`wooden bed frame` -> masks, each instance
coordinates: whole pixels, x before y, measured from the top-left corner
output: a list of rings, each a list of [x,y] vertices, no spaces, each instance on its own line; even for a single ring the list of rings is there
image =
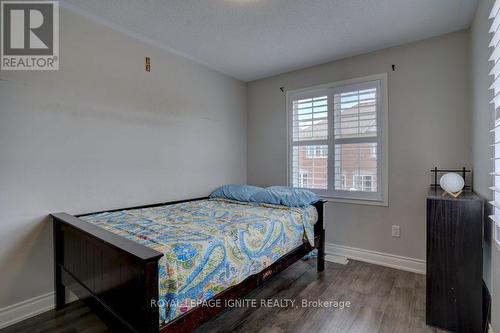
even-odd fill
[[[52,214],[53,222],[54,247],[55,299],[56,310],[62,309],[66,304],[66,287],[93,309],[95,313],[114,329],[119,331],[142,332],[191,332],[205,322],[213,318],[224,309],[225,301],[242,297],[313,250],[318,248],[317,267],[318,273],[324,270],[325,233],[323,219],[324,200],[314,204],[318,212],[318,219],[314,229],[314,248],[307,241],[284,256],[261,272],[247,278],[239,284],[224,290],[213,298],[221,300],[221,307],[198,306],[160,327],[158,307],[151,304],[157,304],[159,295],[158,288],[158,261],[163,254],[126,238],[115,234],[78,218],[87,214],[75,216],[65,213]],[[152,207],[205,199],[197,198],[193,199],[112,210],[114,211]]]

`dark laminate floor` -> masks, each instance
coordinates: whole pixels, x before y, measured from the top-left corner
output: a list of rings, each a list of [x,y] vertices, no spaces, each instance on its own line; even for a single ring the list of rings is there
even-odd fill
[[[315,269],[315,259],[307,262],[300,261],[269,281],[266,285],[248,295],[247,298],[255,298],[257,304],[261,306],[261,300],[295,300],[294,306],[282,307],[234,308],[226,311],[200,328],[197,332],[368,332],[442,332],[425,325],[425,276],[355,261],[351,261],[345,266],[327,262],[324,273],[318,274]],[[56,315],[53,310],[0,331],[1,333],[20,332],[109,332],[104,324],[86,307],[78,301]],[[316,300],[331,301],[349,301],[352,305],[343,309],[300,307],[303,299],[312,301]]]

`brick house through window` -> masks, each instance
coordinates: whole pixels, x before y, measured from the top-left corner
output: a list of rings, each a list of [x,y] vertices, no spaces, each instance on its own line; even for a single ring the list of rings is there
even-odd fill
[[[376,192],[377,188],[377,143],[363,143],[361,144],[355,144],[337,145],[335,151],[335,173],[340,174],[340,177],[336,177],[335,189],[339,190]],[[295,164],[301,167],[296,182],[292,186],[304,188],[327,188],[328,176],[328,147],[325,145],[296,146],[293,154],[296,154]],[[327,128],[327,121],[323,120],[315,123],[315,130],[320,131]],[[300,129],[301,137],[307,136],[312,131],[309,126]]]

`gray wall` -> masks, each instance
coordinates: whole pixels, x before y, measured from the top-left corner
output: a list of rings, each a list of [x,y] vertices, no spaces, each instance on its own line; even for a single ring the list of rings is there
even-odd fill
[[[384,72],[388,72],[389,116],[389,207],[345,204],[331,202],[327,204],[326,219],[327,242],[421,259],[425,259],[425,196],[431,180],[429,169],[435,165],[446,167],[470,166],[469,139],[468,30],[444,36],[288,73],[248,83],[248,119],[247,123],[248,141],[248,183],[259,185],[286,184],[286,140],[285,99],[279,88],[295,89]],[[391,238],[391,224],[401,224],[401,238]],[[396,64],[396,71],[392,72],[391,64]]]
[[[493,80],[488,74],[493,64],[488,61],[491,51],[488,47],[491,36],[488,32],[490,23],[488,18],[493,2],[489,0],[480,0],[478,6],[471,29],[470,45],[471,57],[471,119],[472,129],[471,133],[472,151],[472,160],[474,172],[475,191],[487,199],[491,199],[492,194],[488,187],[492,185],[492,180],[488,173],[493,170],[493,163],[488,159],[492,157],[492,151],[489,146],[493,141],[493,137],[489,130],[492,126],[494,117],[492,104],[488,104],[494,93],[488,89]],[[492,323],[495,332],[500,332],[500,279],[500,253],[492,243],[492,223],[486,218],[485,229],[485,240],[483,247],[484,279],[492,295]]]
[[[52,291],[53,287],[51,228],[46,214],[58,211],[78,213],[206,195],[221,183],[246,183],[246,88],[245,84],[188,60],[153,47],[70,12],[61,10],[61,70],[54,72],[0,72],[0,308]],[[144,72],[144,56],[152,57],[152,72]]]

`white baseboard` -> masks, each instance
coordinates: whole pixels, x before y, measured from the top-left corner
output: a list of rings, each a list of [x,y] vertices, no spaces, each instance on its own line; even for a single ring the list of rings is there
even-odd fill
[[[50,310],[54,309],[55,306],[54,291],[46,294],[35,297],[0,309],[0,329],[4,328],[29,318]],[[67,302],[75,301],[78,298],[73,294],[67,291]]]
[[[325,260],[337,263],[346,264],[350,258],[351,259],[370,263],[416,273],[422,274],[426,274],[426,264],[425,260],[400,256],[391,254],[345,246],[329,243],[325,243]]]
[[[0,329],[4,328],[11,325],[49,310],[54,309],[54,292],[51,292],[13,305],[0,309]]]
[[[331,262],[337,263],[339,264],[346,265],[348,262],[348,258],[343,256],[332,254],[334,253],[328,252],[328,249],[325,249],[325,260]]]

